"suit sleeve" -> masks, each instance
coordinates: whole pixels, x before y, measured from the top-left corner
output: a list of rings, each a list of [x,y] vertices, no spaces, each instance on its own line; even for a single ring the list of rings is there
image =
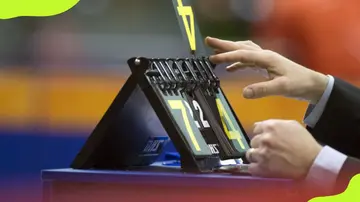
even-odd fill
[[[349,157],[348,157],[344,163],[337,178],[337,182],[336,183],[334,192],[337,194],[344,192],[348,185],[352,177],[353,177],[358,174],[360,174],[360,160],[355,158]]]
[[[314,128],[308,128],[311,134],[321,143],[329,146],[349,156],[360,158],[360,89],[340,79],[335,78],[333,89],[321,117],[319,119]]]

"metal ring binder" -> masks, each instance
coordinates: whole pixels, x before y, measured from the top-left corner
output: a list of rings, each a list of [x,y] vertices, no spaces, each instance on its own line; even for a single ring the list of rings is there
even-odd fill
[[[152,78],[153,82],[159,84],[161,89],[165,91],[169,90],[173,90],[179,88],[185,88],[187,92],[191,92],[199,86],[202,86],[211,92],[216,92],[217,88],[220,86],[220,82],[218,78],[214,73],[210,61],[206,58],[186,58],[182,59],[178,58],[165,58],[167,59],[155,58],[149,59],[150,66],[146,72],[146,75]],[[140,60],[139,58],[135,60]]]

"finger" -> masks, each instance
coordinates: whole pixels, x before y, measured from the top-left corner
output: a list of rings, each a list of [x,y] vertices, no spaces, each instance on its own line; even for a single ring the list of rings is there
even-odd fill
[[[271,77],[269,73],[266,69],[259,67],[258,67],[253,64],[246,64],[239,62],[235,63],[233,63],[233,64],[226,67],[226,70],[229,72],[233,72],[239,70],[251,69],[257,73],[262,74],[260,75],[267,79],[271,79]]]
[[[276,131],[279,128],[287,127],[292,126],[297,126],[304,127],[298,121],[294,120],[275,119],[274,119],[271,119],[263,121],[263,130],[272,134],[275,135],[277,134]]]
[[[251,175],[260,177],[264,177],[268,176],[268,174],[267,170],[260,166],[260,164],[256,163],[251,163],[248,167],[248,171]]]
[[[259,148],[261,144],[261,135],[258,135],[254,136],[251,140],[250,144],[252,148]]]
[[[273,126],[284,124],[282,123],[288,122],[288,120],[278,119],[267,119],[269,120],[264,120],[262,123],[264,130],[271,130],[271,129],[275,127]]]
[[[254,127],[252,133],[250,133],[248,134],[251,139],[260,134],[264,131],[263,130],[261,126],[261,122],[258,122],[254,124]]]
[[[257,154],[254,155],[260,155],[259,153],[259,149],[260,149],[264,152],[261,154],[261,158],[262,160],[266,160],[267,159],[267,155],[265,154],[265,150],[267,154],[268,153],[272,151],[270,150],[277,147],[276,142],[276,138],[274,138],[274,136],[271,132],[269,133],[264,133],[257,135],[252,139],[250,143],[251,147],[256,149]]]
[[[282,81],[283,80],[278,79],[274,79],[268,81],[256,83],[248,86],[244,88],[243,93],[244,98],[251,99],[262,98],[268,96],[278,95],[282,95],[286,93],[287,84]]]
[[[239,41],[235,43],[238,43],[245,44],[245,45],[253,47],[255,49],[261,50],[262,48],[260,46],[249,40],[245,41]]]
[[[255,148],[249,148],[246,152],[245,156],[248,162],[254,162],[254,159],[252,157],[252,153],[254,149]]]
[[[228,173],[230,172],[231,173],[242,173],[246,172],[247,174],[247,170],[249,165],[247,164],[241,164],[243,165],[226,166],[222,166],[218,169],[221,171],[224,171]]]
[[[231,63],[240,62],[246,64],[253,64],[260,67],[265,68],[267,69],[272,67],[275,60],[275,54],[270,51],[266,51],[260,50],[262,51],[246,50],[237,50],[210,56],[211,63],[212,62],[216,64],[223,63]]]
[[[226,70],[230,72],[231,72],[241,69],[251,68],[255,68],[254,64],[248,64],[240,62],[235,62],[237,63],[234,63],[226,67]]]
[[[215,49],[220,50],[223,52],[225,52],[237,50],[241,49],[250,50],[258,50],[261,48],[254,44],[247,41],[245,42],[241,41],[239,42],[235,42],[227,40],[224,40],[216,38],[211,37],[207,37],[205,40],[205,43],[209,46]]]
[[[251,148],[247,150],[246,154],[246,158],[249,162],[253,163],[257,162],[261,162],[262,160],[262,158],[259,152],[257,151],[260,149],[256,148]]]
[[[216,54],[220,54],[225,52],[219,49],[214,49],[214,53]]]
[[[262,133],[263,131],[262,122],[256,122],[254,125],[253,134],[257,135],[258,134]]]

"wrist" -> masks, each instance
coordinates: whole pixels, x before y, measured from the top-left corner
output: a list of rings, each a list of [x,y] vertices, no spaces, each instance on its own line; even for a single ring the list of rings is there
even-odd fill
[[[319,144],[316,144],[316,146],[310,150],[308,154],[307,159],[304,164],[304,168],[301,177],[302,179],[306,178],[306,177],[309,173],[316,159],[320,153],[323,148],[324,147]]]
[[[329,80],[328,76],[325,75],[318,72],[316,72],[313,74],[312,75],[309,88],[310,96],[309,100],[311,104],[316,104],[321,98],[327,86]]]

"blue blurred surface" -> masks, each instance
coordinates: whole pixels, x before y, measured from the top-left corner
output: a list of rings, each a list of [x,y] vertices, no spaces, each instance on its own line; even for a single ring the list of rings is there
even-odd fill
[[[2,165],[0,168],[0,176],[18,175],[19,173],[24,174],[40,174],[40,169],[47,168],[68,167],[70,163],[86,139],[83,137],[66,137],[62,135],[53,135],[49,136],[45,134],[25,134],[25,132],[14,134],[14,132],[2,132],[0,135],[0,151],[2,158]]]
[[[51,134],[51,136],[44,134],[34,134],[22,132],[8,132],[0,131],[0,150],[1,156],[0,177],[16,176],[20,174],[29,175],[39,175],[41,169],[64,168],[68,167],[79,150],[80,150],[86,139],[87,135],[79,136],[64,136],[64,134]],[[174,151],[173,145],[169,144],[166,149],[166,151]],[[165,154],[161,155],[160,159],[163,159]]]
[[[84,143],[88,134],[58,134],[43,132],[17,131],[4,131],[4,130],[0,132],[0,155],[1,159],[0,164],[0,190],[1,202],[14,201],[16,197],[25,196],[26,199],[16,200],[17,201],[41,201],[41,169],[48,169],[67,168]],[[169,144],[166,149],[168,151],[175,151],[173,145]],[[165,153],[158,159],[164,159]],[[7,193],[5,195],[1,193]]]

